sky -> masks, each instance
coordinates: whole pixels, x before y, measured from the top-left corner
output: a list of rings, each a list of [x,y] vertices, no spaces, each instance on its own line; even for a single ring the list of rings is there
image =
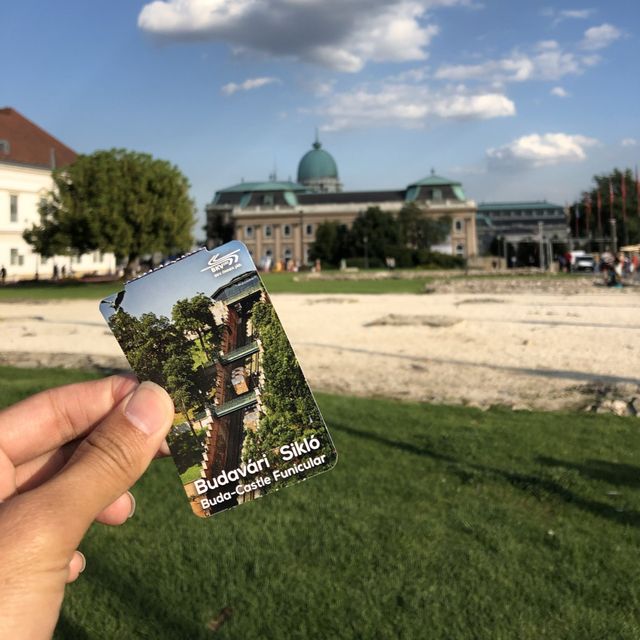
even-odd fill
[[[468,196],[478,201],[543,200],[565,204],[589,186],[592,176],[619,167],[634,167],[640,160],[639,3],[630,0],[543,2],[532,0],[264,0],[61,0],[47,3],[23,0],[0,4],[3,37],[0,41],[0,105],[13,107],[82,154],[116,146],[146,152],[174,163],[188,176],[202,225],[204,207],[217,190],[243,181],[264,180],[275,171],[280,180],[295,179],[300,158],[311,147],[317,129],[324,147],[335,157],[345,190],[400,189],[434,171],[461,182]],[[198,226],[195,237],[205,236]]]

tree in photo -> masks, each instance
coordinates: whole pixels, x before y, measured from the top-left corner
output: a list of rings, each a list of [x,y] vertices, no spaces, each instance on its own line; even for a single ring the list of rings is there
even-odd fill
[[[215,344],[220,340],[219,329],[214,320],[211,310],[212,300],[202,293],[190,299],[179,300],[172,308],[172,318],[177,328],[184,333],[195,333],[198,337],[199,343],[209,360],[213,359],[213,351]]]
[[[113,149],[79,156],[73,163],[53,172],[54,188],[39,206],[40,222],[24,232],[24,238],[41,256],[48,257],[58,254],[73,254],[80,255],[97,250],[114,253],[118,260],[126,262],[126,275],[135,274],[141,255],[157,252],[168,254],[188,250],[192,243],[191,229],[194,222],[194,205],[189,196],[189,184],[186,178],[174,165],[146,154],[120,149]]]
[[[266,301],[254,304],[252,315],[254,326],[263,347],[261,351],[261,366],[264,377],[264,386],[261,391],[263,410],[257,430],[246,432],[243,448],[243,460],[259,457],[265,451],[274,451],[285,444],[308,437],[319,437],[323,447],[316,453],[328,455],[328,460],[334,452],[328,441],[322,418],[306,382],[294,353],[272,305]],[[271,456],[273,466],[278,467],[283,463],[275,456]]]

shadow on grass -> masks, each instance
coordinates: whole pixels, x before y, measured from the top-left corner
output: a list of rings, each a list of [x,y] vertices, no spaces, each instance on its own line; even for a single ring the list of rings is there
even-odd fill
[[[190,638],[194,639],[206,637],[205,624],[199,625],[196,620],[190,619],[179,606],[167,608],[165,599],[156,596],[150,589],[141,589],[138,577],[110,562],[99,553],[92,553],[91,558],[91,573],[86,575],[86,579],[95,581],[103,591],[109,592],[112,598],[121,602],[116,608],[146,631],[142,636],[149,632],[154,633],[154,626],[159,625],[164,633],[153,637],[159,638]],[[69,627],[69,635],[63,632],[64,628],[60,629],[60,637],[65,639],[69,638],[83,640],[86,636],[82,630],[67,619],[63,622]],[[145,564],[149,575],[145,577],[153,581],[151,564]],[[76,631],[81,635],[73,635]],[[179,615],[182,610],[183,615]]]
[[[90,637],[84,629],[73,621],[68,618],[63,611],[60,616],[56,628],[54,637],[63,640],[90,640]]]
[[[352,428],[339,423],[332,422],[331,429],[337,431],[378,443],[414,455],[425,456],[438,461],[450,463],[450,471],[454,473],[465,483],[471,478],[497,479],[505,480],[513,487],[539,500],[543,500],[546,495],[551,495],[570,505],[594,515],[622,525],[640,528],[640,512],[633,510],[626,511],[618,509],[609,504],[581,496],[554,480],[531,474],[524,474],[479,464],[461,461],[448,455],[439,453],[430,448],[425,448],[401,441],[393,440],[377,434]],[[603,461],[589,461],[585,466],[585,474],[596,479],[605,479],[612,484],[634,482],[633,486],[640,486],[640,469],[631,465],[620,465]],[[576,469],[582,473],[582,465],[573,465],[548,458],[537,458],[544,464],[557,463],[562,466]]]
[[[578,472],[582,475],[614,485],[623,485],[634,488],[640,488],[640,467],[623,463],[615,463],[603,460],[587,460],[582,463],[577,463],[546,457],[539,457],[535,460],[541,464],[548,466],[572,469]]]

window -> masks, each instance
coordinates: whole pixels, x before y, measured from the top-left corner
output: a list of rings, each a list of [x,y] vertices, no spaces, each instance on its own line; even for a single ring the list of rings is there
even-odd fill
[[[262,204],[265,206],[273,206],[274,204],[274,198],[273,194],[267,194],[262,197]]]
[[[271,238],[273,233],[273,229],[271,225],[265,225],[264,230],[264,236],[267,238]]]
[[[10,194],[10,222],[18,222],[18,196],[14,194]]]
[[[434,188],[432,192],[432,197],[434,201],[441,201],[442,199],[442,190],[440,189]]]
[[[0,153],[7,155],[10,153],[10,144],[8,140],[4,139],[0,139]]]
[[[103,261],[104,259],[104,254],[100,251],[94,251],[93,254],[93,262],[95,263],[99,263]]]
[[[465,255],[464,254],[464,245],[462,244],[457,244],[456,247],[456,255],[461,256]]]
[[[464,221],[462,220],[457,219],[456,221],[455,219],[455,231],[458,232],[462,232],[464,227]]]
[[[271,249],[267,249],[265,253],[266,256],[270,258],[271,258],[273,254]]]
[[[283,236],[286,237],[290,237],[291,235],[291,226],[287,224],[286,223],[283,227]]]
[[[292,257],[292,252],[291,248],[286,248],[284,252],[284,256],[285,260],[290,260]]]
[[[253,238],[253,234],[254,230],[253,226],[246,226],[245,229],[245,237],[248,238]]]
[[[20,255],[18,248],[10,248],[10,264],[13,266],[22,266],[24,263],[24,256]]]
[[[311,224],[307,224],[306,227],[306,235],[308,236],[312,236],[313,234],[313,225]]]

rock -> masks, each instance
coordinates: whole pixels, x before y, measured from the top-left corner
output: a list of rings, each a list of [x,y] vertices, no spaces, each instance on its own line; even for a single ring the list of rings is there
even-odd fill
[[[621,400],[614,400],[611,405],[611,411],[616,415],[621,416],[625,416],[629,415],[628,402]]]

